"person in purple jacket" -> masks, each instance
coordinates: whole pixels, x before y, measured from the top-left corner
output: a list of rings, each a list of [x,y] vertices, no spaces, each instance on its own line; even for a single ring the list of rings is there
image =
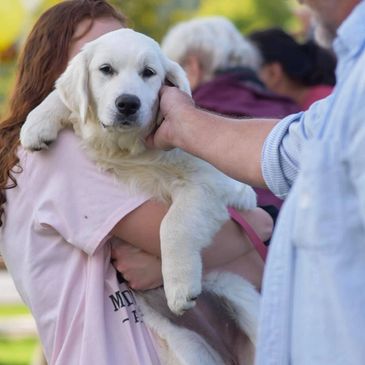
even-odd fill
[[[179,23],[169,30],[162,41],[161,46],[166,55],[181,65],[185,70],[189,79],[196,105],[204,109],[232,117],[259,117],[282,118],[288,115],[299,111],[299,107],[289,98],[277,95],[266,89],[257,75],[261,65],[261,59],[259,51],[241,34],[234,24],[224,17],[214,16],[210,17],[202,17]],[[258,204],[266,209],[275,216],[283,201],[273,195],[269,190],[257,188]]]

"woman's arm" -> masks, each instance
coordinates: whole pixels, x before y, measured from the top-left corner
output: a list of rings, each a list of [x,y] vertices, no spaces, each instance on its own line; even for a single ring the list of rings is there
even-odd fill
[[[155,256],[161,257],[160,244],[160,226],[161,222],[168,210],[168,205],[151,200],[149,200],[123,218],[114,228],[111,233],[123,241],[128,242],[134,246]],[[232,221],[228,220],[214,238],[211,246],[216,254],[212,266],[209,261],[214,259],[212,255],[208,255],[209,259],[207,263],[207,267],[221,265],[245,253],[251,244],[245,233]],[[260,208],[254,210],[243,212],[242,215],[252,226],[258,234],[260,238],[264,241],[270,238],[271,232],[273,227],[270,215]],[[220,249],[221,245],[224,248]]]
[[[132,288],[139,289],[146,289],[145,284],[151,282],[155,284],[161,282],[153,275],[161,275],[160,271],[156,271],[156,265],[160,265],[158,259],[160,255],[160,246],[159,231],[161,222],[168,209],[164,204],[153,201],[148,201],[124,217],[113,229],[112,234],[124,242],[123,246],[114,245],[112,256],[116,260],[114,266],[124,274],[129,276],[128,280]],[[233,221],[228,220],[216,235],[211,245],[203,251],[203,259],[205,270],[209,270],[228,265],[241,257],[242,263],[242,269],[246,277],[252,280],[255,285],[260,286],[263,267],[262,261],[252,246],[247,236]],[[251,223],[258,232],[262,239],[267,239],[269,227],[272,227],[271,217],[260,209],[248,213]],[[143,251],[143,255],[148,252],[152,257],[138,255],[141,252],[124,245],[128,243]],[[151,264],[151,280],[146,280],[146,268]],[[143,262],[147,263],[142,269]]]
[[[131,212],[118,222],[111,233],[115,236],[124,241],[127,242],[140,249],[155,256],[160,257],[161,253],[160,248],[160,225],[163,218],[168,210],[168,206],[153,200],[149,200]]]

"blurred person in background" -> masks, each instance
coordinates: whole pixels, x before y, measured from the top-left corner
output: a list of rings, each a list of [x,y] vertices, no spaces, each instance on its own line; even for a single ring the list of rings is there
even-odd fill
[[[162,41],[161,46],[164,52],[168,57],[182,65],[187,74],[196,104],[202,108],[235,117],[250,117],[254,116],[263,117],[272,116],[283,117],[298,110],[296,105],[288,98],[279,96],[269,92],[259,80],[257,73],[260,69],[261,59],[259,52],[251,42],[243,36],[231,21],[223,17],[214,16],[210,17],[202,17],[179,23],[169,29]]]
[[[288,97],[278,95],[266,89],[260,80],[257,74],[260,68],[261,62],[260,54],[250,41],[243,36],[231,21],[226,18],[218,16],[197,18],[176,24],[167,33],[161,43],[162,49],[167,56],[180,64],[186,71],[193,93],[193,98],[197,106],[201,108],[235,118],[250,117],[270,117],[281,118],[299,110],[298,106],[293,103]],[[268,210],[275,219],[282,202],[267,189],[255,188],[258,195],[258,205]]]
[[[10,101],[8,115],[0,122],[0,170],[1,236],[0,249],[8,269],[22,298],[34,316],[48,364],[89,364],[108,365],[120,363],[137,365],[160,364],[159,347],[152,332],[144,324],[134,298],[133,289],[151,289],[162,285],[159,232],[160,224],[169,207],[141,194],[133,194],[116,182],[114,177],[103,171],[90,160],[72,131],[63,131],[56,142],[46,151],[31,153],[19,146],[19,133],[28,113],[40,103],[54,88],[55,81],[65,69],[69,60],[75,56],[86,42],[91,41],[104,34],[125,27],[125,17],[104,0],[71,0],[62,2],[46,11],[35,24],[28,37],[20,57],[14,89]],[[203,254],[205,270],[216,268],[232,271],[247,278],[259,289],[264,264],[243,230],[230,219],[219,231],[212,244]],[[243,345],[237,332],[211,310],[216,321],[207,323],[208,305],[203,314],[198,307],[187,313],[197,330],[207,328],[215,334],[217,349],[223,357],[231,359],[235,356],[233,346],[240,353]],[[272,221],[269,215],[261,209],[243,213],[263,240],[271,237]],[[111,259],[127,281],[119,283]]]
[[[272,28],[252,33],[249,38],[258,48],[262,56],[263,62],[259,72],[260,78],[270,90],[280,95],[292,98],[302,110],[306,110],[316,101],[326,97],[331,94],[336,82],[335,70],[336,66],[336,59],[333,53],[329,50],[321,47],[312,40],[310,40],[302,44],[298,43],[294,38],[280,28]]]

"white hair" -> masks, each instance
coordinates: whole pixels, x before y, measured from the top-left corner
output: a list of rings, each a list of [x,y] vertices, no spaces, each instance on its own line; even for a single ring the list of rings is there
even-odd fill
[[[260,53],[252,43],[244,37],[231,21],[224,17],[218,16],[212,16],[210,17],[202,17],[179,23],[170,29],[162,40],[161,45],[163,52],[171,59],[178,63],[182,64],[188,55],[193,54],[199,57],[204,72],[208,78],[213,76],[218,71],[228,69],[234,67],[247,67],[255,71],[259,69],[261,62]]]

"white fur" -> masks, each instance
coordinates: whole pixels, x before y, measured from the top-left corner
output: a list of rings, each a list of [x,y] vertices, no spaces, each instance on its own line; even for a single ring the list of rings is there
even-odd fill
[[[39,107],[30,114],[21,131],[21,142],[24,147],[32,150],[44,148],[57,136],[58,131],[66,125],[71,124],[94,160],[105,169],[112,172],[131,190],[147,192],[157,199],[172,204],[162,222],[160,231],[162,267],[165,293],[169,308],[178,315],[194,306],[196,297],[202,292],[202,271],[201,250],[209,244],[215,234],[229,217],[226,209],[227,203],[233,203],[237,208],[252,209],[256,204],[256,198],[252,189],[229,178],[205,162],[177,149],[168,152],[146,150],[142,140],[155,126],[158,104],[158,92],[166,79],[190,94],[188,82],[181,68],[163,55],[157,43],[148,37],[127,28],[109,33],[86,45],[72,61],[56,83],[56,91],[50,94]],[[220,364],[219,355],[194,333],[177,327],[144,300],[141,293],[139,301],[145,313],[146,321],[168,345],[176,364]],[[228,274],[209,277],[205,282],[206,289],[224,297],[231,305],[239,323],[254,344],[259,296],[253,288],[241,278]],[[117,98],[125,94],[136,96],[141,102],[140,108],[132,117],[120,115],[115,104]],[[179,351],[179,342],[196,346],[200,351]],[[143,77],[143,71],[147,68],[155,73],[149,77]],[[114,72],[107,74],[101,69],[108,64]]]

